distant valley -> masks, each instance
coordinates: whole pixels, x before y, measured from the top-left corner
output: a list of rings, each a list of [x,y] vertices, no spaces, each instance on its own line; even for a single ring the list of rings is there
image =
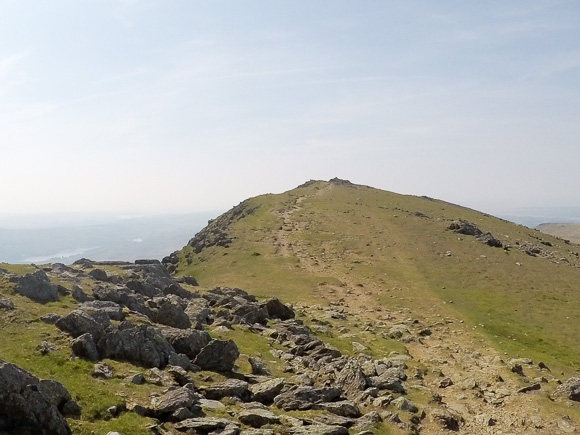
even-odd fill
[[[69,264],[84,256],[95,260],[125,260],[130,261],[140,258],[149,258],[160,259],[168,253],[179,248],[196,232],[206,225],[208,220],[216,216],[220,212],[200,212],[202,213],[174,214],[134,217],[102,216],[98,217],[74,216],[32,216],[0,217],[0,261],[10,263],[39,263],[58,262]]]

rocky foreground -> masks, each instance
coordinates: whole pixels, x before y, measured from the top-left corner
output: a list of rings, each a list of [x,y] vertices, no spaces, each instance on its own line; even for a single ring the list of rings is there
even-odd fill
[[[293,308],[274,298],[259,300],[241,289],[217,288],[204,292],[193,291],[197,284],[192,277],[173,278],[160,262],[143,260],[135,263],[79,261],[72,268],[55,263],[24,275],[0,271],[14,293],[42,304],[73,297],[75,307],[66,314],[45,314],[39,319],[65,334],[72,358],[81,358],[94,364],[93,376],[106,382],[119,377],[107,361],[123,361],[136,365],[137,372],[121,381],[135,385],[152,384],[165,387],[144,400],[128,400],[107,410],[106,419],[113,421],[126,412],[151,419],[150,433],[227,434],[373,434],[403,431],[418,433],[428,427],[428,433],[465,430],[469,433],[500,433],[492,428],[501,423],[489,416],[479,416],[478,426],[473,426],[476,416],[463,413],[445,403],[440,392],[453,386],[453,380],[439,371],[436,387],[432,388],[423,380],[434,376],[434,367],[424,368],[414,363],[406,352],[392,352],[376,355],[352,333],[350,339],[354,352],[347,355],[320,338],[333,324],[323,319],[344,319],[347,315],[339,308]],[[69,421],[83,417],[83,411],[64,386],[56,381],[41,379],[7,361],[0,363],[0,431],[36,434],[69,434]],[[392,319],[381,338],[419,344],[441,329],[443,325],[423,325],[416,319]],[[547,379],[540,377],[516,392],[506,387],[471,384],[462,390],[499,409],[507,396],[535,393]],[[235,340],[218,338],[232,329],[269,344],[269,354],[242,355]],[[572,401],[580,401],[580,378],[574,378],[557,387],[555,394]],[[548,367],[531,367],[532,361],[522,360],[505,365],[516,376],[524,376],[524,371],[548,375]],[[573,425],[560,422],[554,426],[540,420],[526,428],[562,433],[576,430]],[[9,298],[1,298],[0,313],[17,313],[20,307]],[[427,397],[428,406],[418,405],[409,395],[410,390],[421,390]],[[310,328],[300,317],[306,312],[314,318]],[[45,341],[40,351],[50,353],[52,344]],[[369,333],[376,334],[377,325],[370,323],[366,326]],[[240,370],[242,360],[249,362],[249,370]],[[203,382],[197,382],[194,374],[203,373]]]

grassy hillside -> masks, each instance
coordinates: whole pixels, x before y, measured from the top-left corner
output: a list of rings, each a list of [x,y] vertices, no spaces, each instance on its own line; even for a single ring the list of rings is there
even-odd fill
[[[568,373],[580,364],[580,349],[577,345],[576,335],[580,322],[576,308],[580,302],[580,274],[578,254],[580,247],[549,235],[469,209],[430,198],[407,196],[347,183],[316,181],[279,195],[269,194],[250,199],[239,205],[234,214],[217,219],[205,231],[224,231],[231,240],[228,246],[205,246],[199,252],[190,244],[178,253],[179,261],[177,273],[195,275],[202,286],[232,285],[244,288],[260,295],[275,295],[286,301],[301,301],[324,304],[335,303],[342,298],[354,305],[390,309],[409,307],[415,312],[457,317],[473,328],[481,330],[482,337],[498,349],[514,357],[520,355],[543,361]],[[458,234],[448,229],[450,223],[459,219],[470,221],[502,242],[506,249],[490,247],[471,236]]]

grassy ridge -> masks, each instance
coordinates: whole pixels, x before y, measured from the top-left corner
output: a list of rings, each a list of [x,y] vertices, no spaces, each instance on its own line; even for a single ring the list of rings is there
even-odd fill
[[[387,309],[410,306],[417,310],[427,310],[456,315],[480,330],[500,349],[514,356],[525,355],[567,370],[580,364],[580,350],[576,345],[575,335],[580,323],[576,308],[580,302],[580,270],[576,266],[579,247],[556,238],[476,211],[429,198],[400,195],[363,186],[347,186],[323,182],[316,182],[279,195],[265,195],[248,200],[252,206],[260,206],[254,213],[233,223],[226,231],[235,239],[229,248],[209,247],[196,255],[190,246],[181,250],[178,273],[195,275],[203,286],[229,285],[242,287],[259,295],[275,295],[286,301],[304,301],[312,303],[326,303],[333,298],[329,290],[347,286],[353,295],[362,295]],[[457,219],[465,219],[490,232],[512,249],[491,248],[470,236],[459,235],[447,229],[450,222]],[[518,245],[538,246],[552,254],[550,258],[533,257],[518,249]],[[285,250],[279,247],[281,240],[292,245]]]

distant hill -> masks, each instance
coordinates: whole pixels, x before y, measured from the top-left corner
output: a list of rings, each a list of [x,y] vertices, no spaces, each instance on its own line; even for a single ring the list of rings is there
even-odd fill
[[[580,223],[543,223],[535,227],[539,230],[545,233],[568,240],[577,244],[580,244]]]

